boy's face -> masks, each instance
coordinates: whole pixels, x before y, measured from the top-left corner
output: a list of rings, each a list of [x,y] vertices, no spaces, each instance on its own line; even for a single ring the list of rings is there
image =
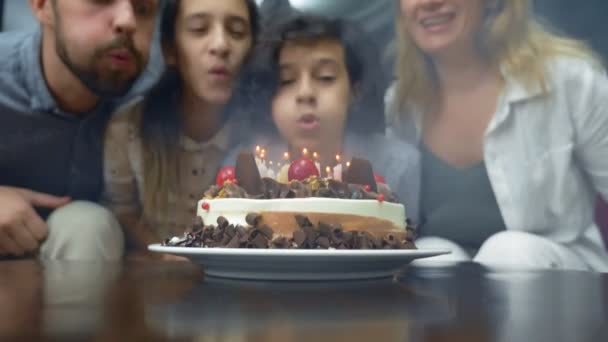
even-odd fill
[[[113,96],[125,94],[132,84],[143,70],[148,60],[155,20],[159,5],[159,0],[118,0],[104,1],[82,0],[49,0],[42,6],[52,6],[52,19],[42,23],[54,37],[57,54],[70,71],[91,90],[100,95]]]
[[[324,146],[334,146],[341,144],[343,137],[351,94],[350,80],[345,62],[345,53],[343,47],[338,41],[331,39],[310,40],[289,42],[284,45],[280,52],[279,59],[279,78],[278,87],[273,99],[272,108],[273,120],[283,138],[288,142],[290,146],[299,149],[306,148],[323,154]]]

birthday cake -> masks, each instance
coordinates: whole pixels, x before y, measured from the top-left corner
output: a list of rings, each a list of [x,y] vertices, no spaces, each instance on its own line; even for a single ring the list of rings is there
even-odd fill
[[[351,249],[414,249],[414,229],[407,224],[405,208],[390,190],[373,171],[368,161],[354,158],[339,178],[322,178],[318,169],[311,160],[304,158],[289,164],[287,182],[279,181],[280,177],[262,177],[259,162],[250,154],[243,153],[239,156],[236,167],[226,167],[218,173],[217,184],[209,189],[198,203],[198,212],[192,229],[183,236],[170,238],[163,243],[167,246],[245,248]]]

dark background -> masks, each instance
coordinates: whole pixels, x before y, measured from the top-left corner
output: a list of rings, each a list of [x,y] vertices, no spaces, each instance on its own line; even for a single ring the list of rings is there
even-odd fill
[[[608,30],[608,0],[535,0],[534,5],[536,13],[560,31],[569,35],[589,42],[597,52],[603,56],[604,60],[608,62],[608,38],[606,34]],[[379,43],[385,45],[392,41],[394,28],[393,19],[396,0],[290,0],[293,4],[305,10],[336,16],[344,16],[356,20],[373,33]],[[24,0],[0,0],[0,29],[6,30],[24,29],[35,25],[34,20],[29,12],[28,1]],[[262,11],[270,18],[281,18],[275,13],[280,13],[291,2],[287,0],[262,0]]]

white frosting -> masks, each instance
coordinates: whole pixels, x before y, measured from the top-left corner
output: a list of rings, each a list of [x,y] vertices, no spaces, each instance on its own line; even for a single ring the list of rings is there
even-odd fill
[[[248,213],[273,212],[281,212],[324,213],[354,215],[384,219],[391,222],[397,227],[405,229],[406,217],[404,205],[374,200],[355,200],[324,198],[298,198],[296,199],[278,199],[264,200],[242,199],[225,199],[203,200],[199,201],[197,215],[201,217],[206,224],[215,224],[218,217],[223,216],[232,224],[246,225],[245,218]],[[204,202],[209,206],[209,210],[202,209]]]

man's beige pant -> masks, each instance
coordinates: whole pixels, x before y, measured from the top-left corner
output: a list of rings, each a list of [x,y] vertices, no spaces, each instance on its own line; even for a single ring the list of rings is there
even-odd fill
[[[122,259],[124,249],[124,237],[120,225],[112,213],[101,205],[90,202],[76,201],[54,211],[48,219],[49,233],[47,240],[42,245],[40,251],[40,258],[44,260],[51,260],[114,261]]]

